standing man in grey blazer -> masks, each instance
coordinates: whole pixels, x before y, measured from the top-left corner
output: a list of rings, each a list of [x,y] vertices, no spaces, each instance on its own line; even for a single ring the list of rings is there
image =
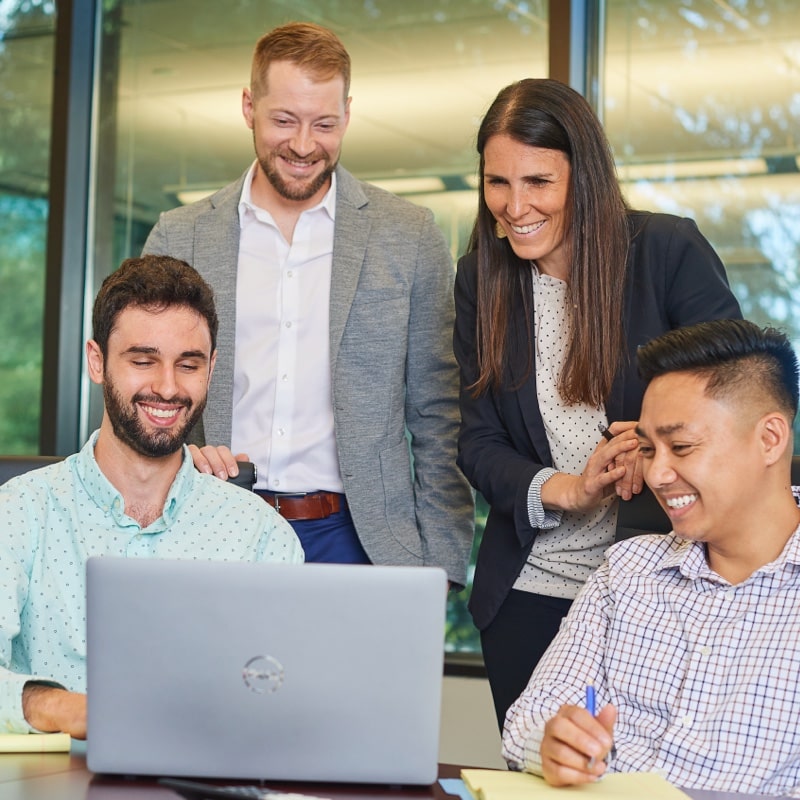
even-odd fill
[[[194,457],[198,469],[224,477],[237,474],[234,455],[247,455],[258,467],[257,491],[293,524],[309,561],[442,566],[455,585],[464,585],[473,529],[471,492],[455,463],[458,375],[451,348],[453,268],[446,245],[429,212],[358,180],[337,164],[350,113],[350,58],[335,34],[314,24],[292,23],[270,31],[255,46],[250,87],[243,90],[242,113],[255,141],[256,161],[239,180],[198,203],[164,213],[146,241],[145,251],[186,259],[213,286],[220,318],[217,368]]]

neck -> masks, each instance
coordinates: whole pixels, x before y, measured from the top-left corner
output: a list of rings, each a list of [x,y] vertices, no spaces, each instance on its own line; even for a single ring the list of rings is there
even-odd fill
[[[140,454],[116,437],[108,419],[104,417],[95,448],[95,458],[102,473],[123,497],[126,513],[145,527],[161,515],[170,488],[182,464],[183,450],[157,459]]]
[[[800,523],[800,512],[788,487],[784,487],[783,491],[773,499],[759,503],[760,514],[745,523],[739,520],[735,523],[737,532],[727,537],[721,542],[707,542],[707,557],[709,565],[714,571],[734,585],[741,583],[762,567],[778,558]]]
[[[276,191],[262,170],[261,166],[257,162],[251,186],[251,199],[253,204],[269,212],[287,242],[292,242],[294,228],[302,212],[316,206],[322,199],[328,191],[331,185],[330,178],[326,183],[315,195],[305,200],[292,200],[285,197]]]

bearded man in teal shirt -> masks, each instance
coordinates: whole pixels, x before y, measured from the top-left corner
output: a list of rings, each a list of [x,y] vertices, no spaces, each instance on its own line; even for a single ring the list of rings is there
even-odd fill
[[[217,316],[212,291],[193,268],[179,260],[159,255],[126,260],[102,285],[93,309],[93,337],[85,347],[91,381],[103,386],[105,408],[101,426],[77,455],[11,480],[0,491],[0,732],[66,732],[79,739],[86,736],[85,654],[85,563],[90,556],[148,557],[289,562],[303,562],[303,550],[290,525],[256,495],[196,471],[184,441],[202,413],[216,357]]]

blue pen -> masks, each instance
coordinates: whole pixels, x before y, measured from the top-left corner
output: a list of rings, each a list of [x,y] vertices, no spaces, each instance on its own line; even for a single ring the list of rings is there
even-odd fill
[[[590,685],[586,685],[586,707],[589,712],[593,717],[596,713],[595,702],[595,691],[594,686]]]
[[[596,710],[595,689],[593,685],[586,685],[586,708],[594,718]],[[587,764],[587,768],[591,771],[594,767],[595,763],[595,757],[590,757]]]

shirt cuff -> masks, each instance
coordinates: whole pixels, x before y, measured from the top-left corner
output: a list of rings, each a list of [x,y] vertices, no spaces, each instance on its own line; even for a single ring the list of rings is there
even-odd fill
[[[544,737],[544,730],[535,728],[530,734],[525,742],[524,749],[524,761],[523,768],[525,772],[529,772],[542,777],[541,745]]]
[[[541,488],[545,482],[558,472],[552,468],[543,468],[534,477],[528,490],[527,505],[530,525],[534,528],[543,529],[551,529],[557,527],[561,522],[563,512],[559,510],[547,510],[543,508],[541,498]]]

